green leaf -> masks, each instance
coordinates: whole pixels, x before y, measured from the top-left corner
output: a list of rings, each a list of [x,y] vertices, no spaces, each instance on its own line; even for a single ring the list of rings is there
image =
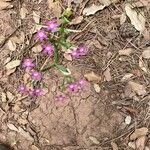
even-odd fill
[[[67,68],[66,68],[62,65],[60,65],[56,64],[55,67],[65,75],[67,75],[67,76],[71,74],[70,70]]]
[[[72,15],[72,13],[71,8],[67,7],[69,8],[65,9],[62,15],[68,18]]]
[[[55,64],[47,64],[47,66],[46,64],[42,70],[40,71],[43,71],[41,72],[46,71],[55,66]]]

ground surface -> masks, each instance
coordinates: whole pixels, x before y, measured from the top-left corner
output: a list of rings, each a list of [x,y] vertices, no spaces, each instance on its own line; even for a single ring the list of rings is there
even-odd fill
[[[80,59],[70,62],[64,59],[63,62],[72,72],[75,77],[81,77],[88,73],[93,71],[97,75],[101,76],[101,81],[97,82],[88,82],[86,88],[78,94],[70,94],[63,103],[55,101],[55,95],[59,91],[57,87],[62,77],[61,73],[53,69],[49,71],[44,75],[43,86],[48,89],[48,93],[38,99],[22,98],[16,101],[15,97],[17,85],[23,80],[23,71],[19,68],[9,76],[5,68],[6,61],[10,58],[12,60],[21,59],[25,56],[31,55],[41,65],[46,58],[40,58],[39,54],[32,52],[31,48],[33,43],[32,36],[35,24],[33,17],[33,11],[40,14],[41,21],[51,18],[53,15],[47,5],[47,1],[23,0],[25,1],[12,1],[14,8],[0,11],[0,37],[1,41],[0,58],[0,92],[7,93],[6,101],[3,95],[0,107],[0,141],[13,146],[15,150],[109,150],[111,149],[116,150],[113,144],[117,144],[119,150],[123,150],[132,149],[128,146],[130,134],[137,128],[144,127],[149,128],[150,87],[150,59],[143,59],[141,55],[144,49],[150,46],[149,27],[149,8],[144,9],[147,17],[146,29],[147,29],[146,35],[141,35],[131,24],[129,18],[120,26],[120,15],[124,12],[124,1],[111,5],[89,17],[84,17],[83,22],[76,25],[71,25],[70,28],[78,30],[82,30],[82,32],[70,34],[68,38],[75,43],[90,43],[88,55]],[[99,5],[98,1],[89,0],[76,4],[72,3],[74,13],[73,18],[82,15],[82,10],[93,3]],[[7,43],[13,37],[19,37],[15,50],[10,50]],[[133,50],[131,54],[119,55],[119,50],[130,48]],[[24,19],[20,19],[20,10],[24,6],[28,12]],[[139,64],[141,58],[147,66],[145,72]],[[131,122],[125,124],[125,118],[128,116],[132,117]],[[67,1],[60,4],[63,8],[67,6]],[[149,140],[147,134],[146,146],[150,146]],[[99,86],[100,90],[96,90],[95,86]],[[126,77],[127,74],[132,77]],[[23,40],[19,39],[24,36]],[[122,79],[125,75],[126,79]]]

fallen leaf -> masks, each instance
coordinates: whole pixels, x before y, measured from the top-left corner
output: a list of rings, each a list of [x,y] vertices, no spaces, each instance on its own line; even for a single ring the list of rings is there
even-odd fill
[[[111,143],[112,149],[114,150],[118,150],[118,147],[116,143],[112,142]]]
[[[144,61],[143,60],[141,55],[139,58],[139,67],[146,73],[148,73],[148,68]]]
[[[121,80],[121,82],[124,82],[130,79],[133,75],[132,73],[129,73],[125,74]]]
[[[108,67],[104,72],[104,74],[106,81],[111,81],[111,77],[112,79],[110,72],[110,68]]]
[[[13,8],[13,5],[11,3],[3,1],[0,1],[0,10]]]
[[[130,139],[133,140],[134,140],[142,136],[146,136],[148,132],[148,128],[144,127],[138,129],[134,129],[136,130],[131,134]]]
[[[134,49],[132,48],[125,48],[127,49],[119,50],[119,55],[131,56],[129,55],[134,52]]]
[[[100,93],[101,89],[99,85],[98,84],[94,84],[93,86],[96,92],[96,93]]]
[[[59,1],[49,0],[47,0],[48,6],[48,8],[52,11],[55,16],[55,17],[59,18],[61,15],[62,9]]]
[[[135,143],[136,145],[136,149],[139,150],[144,150],[145,148],[146,140],[146,136],[142,136],[138,138]]]
[[[126,116],[125,121],[125,122],[128,126],[130,124],[132,119],[131,116]]]
[[[125,22],[127,18],[125,13],[122,13],[120,17],[120,24],[121,26],[124,22],[125,24]]]
[[[40,53],[42,51],[42,47],[40,44],[35,46],[32,48],[32,50],[35,54],[36,53]]]
[[[98,6],[94,4],[90,5],[92,6],[86,7],[83,11],[83,15],[87,16],[92,15],[99,11],[104,9],[106,6],[107,5],[100,5]]]
[[[101,81],[101,76],[98,75],[93,72],[91,72],[84,75],[84,77],[89,81],[94,81],[98,82]]]
[[[1,95],[1,100],[3,103],[7,102],[7,100],[6,93],[2,92]]]
[[[20,15],[21,19],[24,19],[29,12],[28,11],[25,7],[22,7],[20,10]]]
[[[128,2],[125,6],[125,10],[127,15],[130,19],[131,23],[136,29],[142,33],[145,29],[145,25],[146,21],[144,14],[145,13],[141,11],[141,12],[138,11],[132,8],[134,7],[130,4]]]
[[[7,44],[9,49],[9,50],[14,51],[16,50],[16,43],[14,41],[10,40],[9,40]]]
[[[37,12],[33,11],[33,18],[35,22],[35,23],[39,24],[40,22],[40,12]]]
[[[95,144],[100,144],[100,143],[95,137],[91,136],[88,138]]]
[[[67,60],[72,61],[72,58],[70,54],[66,53],[64,53],[64,58]]]
[[[31,150],[41,150],[39,148],[34,145],[32,145],[31,148]]]
[[[146,59],[150,59],[150,46],[148,47],[143,50],[142,57]]]
[[[6,94],[9,101],[11,102],[15,97],[11,92],[7,91]]]
[[[129,81],[128,84],[131,88],[133,92],[134,92],[139,95],[145,95],[146,93],[146,91],[145,86],[135,82],[131,81]]]
[[[9,62],[11,61],[11,57],[7,57],[5,61],[4,60],[4,65],[5,65]]]
[[[16,66],[15,68],[7,70],[6,75],[8,76],[15,72],[16,70]]]
[[[135,142],[129,142],[128,145],[130,148],[135,149],[136,149],[136,145]]]
[[[83,20],[83,16],[79,16],[75,18],[68,24],[72,25],[75,25],[80,24]]]
[[[18,132],[18,128],[14,125],[10,123],[7,124],[7,125],[10,130]]]
[[[7,70],[13,69],[14,68],[20,65],[21,61],[19,60],[14,60],[12,61],[6,64],[8,65],[5,66]]]

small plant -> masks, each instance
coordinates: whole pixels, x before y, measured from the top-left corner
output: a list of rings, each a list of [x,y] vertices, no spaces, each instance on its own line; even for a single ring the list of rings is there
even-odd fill
[[[59,57],[62,53],[61,49],[64,47],[67,51],[70,56],[74,59],[78,58],[87,54],[88,48],[85,44],[79,44],[79,46],[74,46],[73,44],[66,40],[67,38],[66,39],[67,34],[72,30],[67,29],[68,24],[69,22],[68,17],[70,16],[66,9],[64,12],[59,19],[58,21],[57,18],[56,18],[46,21],[42,28],[36,32],[35,37],[36,41],[41,43],[42,49],[42,53],[48,56],[48,60],[50,57],[54,59],[52,64],[47,63],[46,61],[40,70],[37,70],[33,60],[32,58],[25,58],[22,62],[22,66],[30,76],[30,80],[28,86],[26,85],[21,85],[18,87],[18,91],[23,94],[27,94],[30,96],[37,96],[35,97],[42,95],[43,91],[40,85],[43,76],[43,72],[48,70],[52,68],[56,68],[57,69],[64,74],[64,79],[61,88],[62,92],[65,88],[68,92],[77,92],[77,91],[82,89],[86,82],[85,79],[81,79],[77,80],[73,77],[70,75],[70,71],[66,67],[61,64],[60,63]],[[57,101],[62,101],[66,98],[64,94],[61,94],[56,96]],[[59,20],[59,25],[58,23]]]

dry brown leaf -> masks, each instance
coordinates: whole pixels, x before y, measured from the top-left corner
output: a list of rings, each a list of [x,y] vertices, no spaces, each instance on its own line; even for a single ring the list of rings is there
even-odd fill
[[[104,9],[106,6],[107,5],[100,5],[98,6],[94,4],[90,5],[92,6],[86,7],[83,11],[83,15],[87,16],[92,15],[93,15],[97,12]]]
[[[111,143],[112,149],[114,150],[118,150],[118,147],[116,143],[112,142]]]
[[[130,79],[133,75],[132,73],[129,73],[125,74],[121,80],[121,82],[124,82]]]
[[[7,44],[9,49],[9,50],[14,51],[16,50],[16,43],[14,41],[10,40],[9,40]]]
[[[66,53],[64,53],[64,58],[67,60],[72,61],[72,58],[70,54]]]
[[[14,60],[12,61],[6,64],[8,65],[5,66],[7,70],[13,69],[14,68],[20,65],[21,61],[19,60]]]
[[[98,82],[101,81],[101,76],[98,75],[93,72],[91,72],[84,75],[84,77],[89,81],[94,81]]]
[[[7,63],[11,61],[11,57],[7,57],[9,58],[6,58],[5,62],[4,60],[4,65],[8,64]]]
[[[134,140],[142,136],[146,136],[148,132],[148,128],[144,127],[138,129],[134,129],[136,130],[131,134],[130,139],[133,140]]]
[[[20,127],[19,126],[18,131],[22,136],[28,140],[33,142],[34,140],[32,136],[22,128]]]
[[[58,1],[51,0],[47,0],[48,6],[51,11],[52,11],[55,16],[55,17],[59,18],[61,14],[62,10],[60,4],[60,2]]]
[[[33,18],[35,22],[35,23],[39,24],[40,22],[40,12],[37,12],[33,11]]]
[[[98,84],[94,84],[93,86],[96,92],[99,93],[100,93],[101,89],[99,85]]]
[[[139,95],[145,95],[146,93],[146,91],[145,86],[135,82],[131,81],[129,81],[128,84],[131,88],[133,92],[134,92]]]
[[[7,102],[7,100],[6,93],[2,92],[1,95],[1,100],[3,103]]]
[[[125,22],[127,18],[125,13],[123,13],[122,15],[121,13],[120,20],[120,24],[121,26],[124,22],[125,24]]]
[[[130,148],[135,149],[136,149],[136,147],[135,142],[129,142],[128,145]]]
[[[145,25],[146,21],[144,14],[145,13],[141,11],[141,12],[135,10],[131,4],[127,3],[125,6],[125,10],[127,15],[130,19],[131,23],[136,29],[142,33],[145,29]]]
[[[8,76],[15,72],[16,70],[16,66],[15,68],[7,70],[6,75]]]
[[[42,51],[42,47],[40,44],[35,46],[32,48],[32,50],[35,54],[36,53],[40,53]]]
[[[132,48],[125,48],[127,49],[119,50],[119,55],[130,56],[130,54],[134,52],[134,49]]]
[[[22,7],[20,10],[20,15],[21,19],[24,19],[29,12],[28,11],[25,7]]]
[[[10,130],[18,132],[18,130],[16,126],[10,123],[7,124],[7,125]]]
[[[91,136],[88,138],[95,144],[100,144],[100,143],[95,137]]]
[[[6,94],[9,101],[11,102],[15,97],[11,92],[7,91]]]
[[[0,10],[13,8],[13,5],[11,3],[3,1],[0,1]]]
[[[144,150],[145,149],[146,137],[147,136],[143,136],[139,137],[136,141],[136,146],[137,150]]]
[[[111,81],[112,77],[111,78],[110,68],[108,67],[104,72],[105,80],[107,81]]]
[[[146,73],[148,73],[148,68],[144,61],[143,60],[141,55],[139,58],[139,67]]]
[[[83,20],[83,16],[79,16],[75,18],[70,22],[70,25],[75,25],[80,24]]]
[[[39,148],[34,145],[32,145],[31,148],[31,150],[41,150]]]
[[[146,59],[150,59],[150,46],[148,47],[143,50],[142,57]]]

